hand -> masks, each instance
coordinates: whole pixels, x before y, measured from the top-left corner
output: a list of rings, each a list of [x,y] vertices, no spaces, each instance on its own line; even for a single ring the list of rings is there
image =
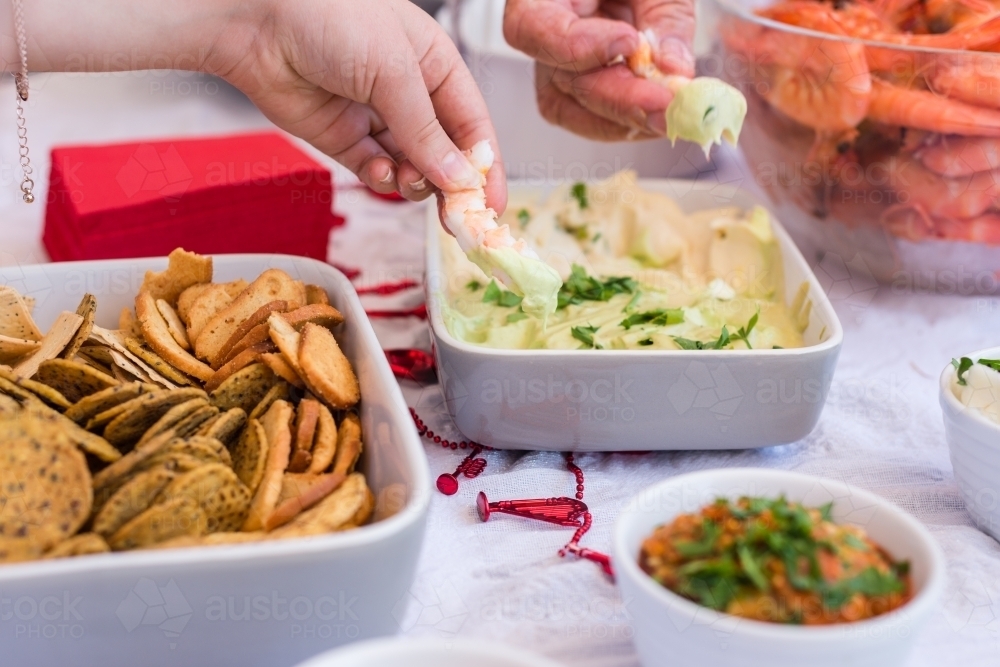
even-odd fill
[[[536,59],[536,86],[540,111],[547,120],[589,138],[608,141],[660,137],[666,133],[664,112],[672,99],[672,93],[660,85],[633,75],[624,64],[607,65],[617,59],[630,55],[638,45],[638,31],[651,29],[659,40],[653,47],[655,62],[663,72],[694,76],[694,58],[691,47],[694,33],[694,0],[508,0],[504,17],[504,34],[510,44]]]
[[[356,173],[369,186],[382,194],[398,190],[409,199],[420,200],[439,190],[457,190],[481,178],[459,151],[488,138],[495,152],[499,149],[483,98],[450,39],[431,17],[406,0],[170,0],[33,0],[24,4],[31,71],[115,71],[156,68],[197,70],[221,76],[242,90],[279,127],[306,140]],[[0,3],[0,51],[8,69],[17,62],[10,3]],[[507,201],[502,162],[498,159],[487,177],[487,203],[501,213]]]

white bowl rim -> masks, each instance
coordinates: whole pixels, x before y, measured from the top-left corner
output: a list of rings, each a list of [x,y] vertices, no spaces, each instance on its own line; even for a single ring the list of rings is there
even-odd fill
[[[558,663],[542,655],[527,651],[521,648],[492,640],[458,637],[446,639],[435,637],[407,637],[398,635],[391,637],[381,637],[353,643],[327,651],[300,663],[297,667],[329,667],[335,664],[333,659],[352,659],[397,658],[402,657],[413,651],[446,652],[455,651],[460,657],[465,656],[472,659],[486,655],[508,660],[524,667],[558,667]]]
[[[1000,433],[1000,425],[987,417],[980,410],[966,407],[955,395],[951,386],[957,382],[957,370],[950,362],[942,371],[939,382],[940,399],[942,408],[948,412],[954,420],[964,420],[968,423],[974,424],[980,428],[990,428]],[[976,360],[993,355],[1000,355],[1000,345],[957,356],[956,358],[967,357]]]
[[[915,518],[892,503],[869,491],[832,479],[781,469],[747,468],[719,468],[697,471],[674,476],[645,488],[628,501],[616,520],[613,535],[614,565],[616,576],[627,576],[661,604],[692,616],[710,614],[737,620],[731,629],[732,634],[785,642],[825,641],[842,638],[845,629],[874,635],[908,618],[922,613],[937,600],[946,583],[947,569],[944,553],[925,526]],[[906,529],[917,536],[931,555],[927,583],[910,601],[893,611],[860,621],[819,626],[803,626],[774,623],[738,617],[704,607],[673,592],[657,583],[640,568],[634,555],[627,552],[625,544],[625,534],[629,517],[637,513],[627,509],[642,495],[689,480],[699,481],[718,476],[744,479],[759,475],[765,475],[795,481],[807,481],[845,490],[877,506],[880,512],[885,512]],[[890,551],[892,545],[880,545]]]
[[[827,326],[828,338],[815,344],[798,348],[730,350],[697,350],[697,360],[723,360],[738,361],[774,357],[808,356],[826,353],[841,346],[843,341],[843,328],[838,316],[810,266],[780,221],[771,213],[771,220],[775,235],[780,238],[783,266],[787,266],[793,261],[804,266],[810,287],[815,289],[814,311],[818,304],[831,317]],[[454,337],[447,328],[442,314],[441,299],[434,296],[433,291],[440,291],[440,277],[445,270],[431,271],[426,267],[427,273],[426,290],[430,325],[437,344],[444,344],[458,351],[492,357],[567,357],[594,360],[594,350],[520,349],[492,348],[465,342]],[[640,361],[667,358],[692,359],[690,350],[640,350],[636,349],[616,350],[597,350],[601,359]],[[679,179],[661,178],[638,178],[639,186],[678,183]],[[427,254],[434,257],[441,264],[440,249],[429,245]],[[511,181],[511,189],[519,186],[534,187],[533,184]],[[430,202],[427,209],[436,216],[436,204]],[[748,192],[755,200],[760,199]]]
[[[91,555],[86,557],[28,561],[0,566],[0,583],[13,580],[61,576],[105,571],[111,567],[121,570],[216,564],[243,564],[257,560],[292,555],[305,555],[366,546],[380,542],[422,521],[430,505],[431,491],[430,472],[422,446],[414,428],[411,434],[403,436],[407,441],[407,463],[412,466],[414,477],[413,492],[408,503],[399,512],[380,520],[349,531],[284,540],[164,549],[141,550]],[[276,259],[316,264],[324,271],[332,272],[338,281],[350,287],[348,298],[361,302],[352,282],[335,266],[311,258],[282,254],[243,253],[223,254],[213,253],[213,260],[256,260],[268,265]],[[61,262],[61,265],[93,268],[104,264],[166,262],[166,256]],[[399,384],[394,382],[386,389],[396,403],[406,406]],[[385,365],[384,372],[392,375],[384,355],[376,363]],[[25,271],[47,265],[38,264],[21,266]],[[369,335],[364,338],[375,338],[369,322]]]

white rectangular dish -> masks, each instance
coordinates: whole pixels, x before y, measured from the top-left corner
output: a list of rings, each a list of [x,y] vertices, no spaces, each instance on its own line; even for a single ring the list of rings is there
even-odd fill
[[[252,279],[267,268],[281,268],[294,277],[323,286],[347,321],[336,333],[343,350],[353,364],[361,384],[360,414],[364,436],[362,468],[377,499],[373,523],[351,531],[313,538],[218,547],[142,551],[0,566],[0,664],[21,666],[90,665],[133,667],[137,665],[217,665],[283,667],[349,641],[395,633],[399,628],[392,612],[412,583],[424,533],[431,486],[425,455],[406,405],[352,284],[337,270],[316,260],[278,255],[215,256],[215,280]],[[66,263],[0,268],[0,281],[36,299],[35,317],[44,330],[62,310],[74,310],[85,291],[98,299],[97,323],[115,329],[119,310],[131,304],[147,269],[163,270],[165,258]]]
[[[783,256],[786,300],[806,281],[812,309],[802,348],[767,350],[502,350],[473,345],[453,337],[447,329],[442,315],[447,277],[443,264],[436,207],[430,206],[427,221],[427,298],[438,373],[450,412],[459,430],[469,439],[496,448],[574,451],[701,450],[752,448],[789,443],[806,436],[817,423],[829,389],[843,337],[842,327],[820,283],[782,226],[775,220],[774,229]],[[642,188],[672,196],[686,213],[727,204],[748,208],[760,203],[747,191],[725,189],[725,202],[720,202],[720,186],[686,181],[639,179]],[[511,195],[543,196],[544,189],[510,184]]]

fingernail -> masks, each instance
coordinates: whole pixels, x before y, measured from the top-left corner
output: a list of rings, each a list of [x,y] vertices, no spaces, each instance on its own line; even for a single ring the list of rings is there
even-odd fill
[[[427,189],[427,182],[425,177],[414,182],[409,184],[410,189],[415,192],[421,192]]]
[[[646,128],[650,131],[658,135],[662,136],[666,134],[666,116],[664,111],[654,111],[647,114],[646,123]]]
[[[636,48],[636,40],[629,36],[624,36],[616,39],[608,46],[608,61],[614,61],[617,59],[630,56]]]
[[[688,45],[679,39],[671,37],[660,38],[657,51],[662,61],[671,65],[671,69],[676,73],[690,76],[694,74],[695,66],[695,58]]]
[[[471,188],[478,187],[482,182],[482,176],[471,164],[466,157],[456,152],[451,152],[442,161],[442,170],[444,174],[454,185],[464,188]]]
[[[386,174],[379,182],[385,185],[387,185],[394,181],[395,175],[395,169],[389,168]]]

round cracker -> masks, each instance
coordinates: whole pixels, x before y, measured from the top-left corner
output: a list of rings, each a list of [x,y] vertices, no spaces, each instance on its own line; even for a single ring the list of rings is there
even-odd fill
[[[99,371],[90,365],[70,359],[51,359],[41,363],[35,377],[40,382],[57,390],[71,403],[76,403],[85,397],[120,384],[118,380]]]
[[[165,390],[143,395],[113,409],[120,412],[104,427],[104,438],[115,445],[127,445],[136,441],[165,414],[173,407],[194,399],[207,397],[201,389],[185,388],[186,389]],[[98,415],[95,420],[101,419],[102,415]]]
[[[254,363],[238,371],[225,380],[210,396],[211,402],[222,410],[227,410],[237,407],[249,412],[260,402],[275,383],[275,377],[272,371],[261,363]]]
[[[251,493],[239,479],[231,468],[224,464],[212,463],[180,475],[165,487],[155,503],[183,496],[188,497],[199,503],[206,515],[208,532],[218,532],[235,531],[242,525],[250,505]]]
[[[137,444],[141,444],[161,433],[174,428],[200,408],[209,406],[207,400],[201,397],[196,397],[173,406],[161,414],[154,424],[141,433]],[[177,437],[184,437],[181,433],[177,431]],[[106,431],[111,429],[111,423]],[[123,420],[120,424],[126,424]]]
[[[0,378],[14,384],[38,397],[54,408],[63,411],[69,408],[73,404],[62,393],[50,386],[34,380],[25,378],[21,378],[10,371],[0,368]]]
[[[179,496],[160,504],[153,505],[127,523],[108,539],[109,546],[116,551],[131,549],[147,546],[185,535],[201,535],[205,533],[207,522],[205,512],[196,501],[186,496]]]
[[[239,434],[243,429],[247,422],[247,413],[241,408],[234,408],[222,414],[216,419],[205,429],[203,425],[204,432],[199,431],[198,435],[204,435],[208,437],[216,439],[228,446]]]
[[[138,397],[143,394],[159,390],[158,386],[139,382],[132,382],[111,387],[86,397],[80,400],[67,409],[64,415],[76,423],[84,423],[93,417],[120,404]]]
[[[147,509],[160,492],[178,476],[176,472],[160,466],[138,473],[129,479],[96,511],[92,524],[93,531],[105,537],[112,535],[130,520]]]
[[[110,548],[102,536],[89,532],[77,535],[60,543],[44,554],[43,559],[52,559],[96,554],[109,552]]]
[[[298,360],[304,382],[311,392],[333,409],[348,409],[360,400],[360,389],[358,380],[349,361],[341,350],[332,333],[325,328],[308,322],[303,328],[298,353]]]
[[[252,492],[256,492],[263,478],[266,466],[268,450],[268,444],[265,432],[261,423],[256,419],[250,419],[240,438],[232,448],[232,462],[233,468],[239,478]]]

